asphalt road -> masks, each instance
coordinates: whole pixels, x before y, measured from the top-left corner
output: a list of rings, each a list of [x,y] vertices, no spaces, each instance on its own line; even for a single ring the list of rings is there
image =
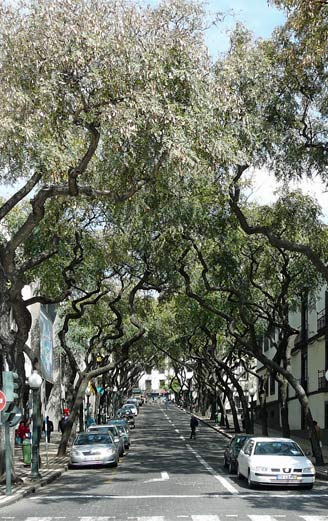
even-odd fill
[[[140,414],[136,420],[136,428],[133,432],[130,452],[121,459],[118,468],[87,468],[70,470],[59,479],[35,495],[29,496],[17,503],[1,509],[0,519],[36,521],[68,520],[91,521],[127,520],[148,521],[274,521],[328,521],[327,509],[328,501],[328,482],[317,482],[312,491],[283,488],[260,488],[256,490],[249,490],[245,481],[229,475],[222,465],[224,448],[228,441],[210,428],[202,425],[195,440],[190,440],[189,415],[171,405],[168,410],[158,405],[146,405],[140,409]]]

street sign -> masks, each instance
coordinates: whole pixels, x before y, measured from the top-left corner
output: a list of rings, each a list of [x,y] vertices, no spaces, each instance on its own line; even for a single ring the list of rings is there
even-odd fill
[[[3,391],[0,391],[0,411],[3,411],[5,409],[6,403],[6,396]]]

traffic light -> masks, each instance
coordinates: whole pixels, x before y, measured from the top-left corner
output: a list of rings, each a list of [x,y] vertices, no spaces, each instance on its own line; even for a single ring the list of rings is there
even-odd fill
[[[16,391],[20,386],[19,381],[19,377],[17,373],[10,371],[2,371],[3,392],[5,393],[7,403],[4,411],[6,411],[15,400],[18,399],[18,395]]]

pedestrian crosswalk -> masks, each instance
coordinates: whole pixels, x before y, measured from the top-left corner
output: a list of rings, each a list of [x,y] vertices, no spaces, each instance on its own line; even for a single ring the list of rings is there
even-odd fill
[[[177,515],[172,517],[162,516],[129,516],[123,519],[126,521],[182,521],[183,519],[186,521],[227,521],[235,519],[238,521],[299,521],[328,521],[328,515],[303,515],[297,514],[293,515],[279,514],[234,514],[230,513],[228,514],[206,514],[184,515]],[[69,521],[121,521],[122,517],[118,516],[79,516],[75,517],[71,516],[67,517],[66,516],[26,517],[16,517],[0,516],[0,521],[8,520],[15,521]]]

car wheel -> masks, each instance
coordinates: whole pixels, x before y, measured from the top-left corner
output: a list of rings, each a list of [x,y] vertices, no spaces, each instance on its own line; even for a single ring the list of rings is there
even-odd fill
[[[249,471],[248,469],[248,479],[247,477],[248,487],[251,489],[253,489],[255,485],[254,486],[254,482],[251,479],[250,469]]]
[[[118,461],[116,460],[112,465],[113,467],[117,467],[118,465]]]
[[[231,474],[235,474],[237,469],[236,468],[236,464],[234,462],[230,461],[229,468],[229,473]]]
[[[238,479],[243,479],[244,476],[240,473],[239,469],[239,465],[237,465],[237,475]]]
[[[228,466],[229,466],[227,460],[225,456],[224,457],[224,464],[223,464],[226,469]]]

